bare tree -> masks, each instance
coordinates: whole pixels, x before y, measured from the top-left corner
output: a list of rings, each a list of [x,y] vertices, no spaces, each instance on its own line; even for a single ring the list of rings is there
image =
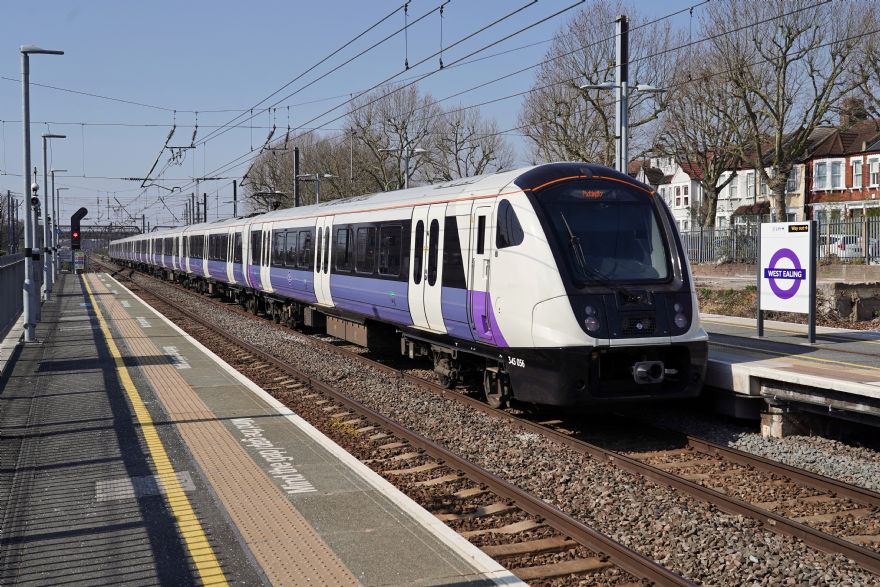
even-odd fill
[[[875,29],[874,6],[861,2],[825,4],[817,6],[813,0],[769,0],[758,2],[747,0],[726,0],[705,13],[704,28],[706,36],[714,35],[712,41],[714,49],[723,58],[735,95],[745,110],[752,163],[772,193],[773,208],[778,220],[786,219],[785,187],[792,170],[809,148],[811,135],[843,97],[865,84],[864,71],[849,59],[864,41],[862,36]],[[748,22],[754,25],[721,35],[717,33]]]
[[[671,77],[674,53],[664,51],[673,45],[674,37],[669,23],[642,27],[645,21],[632,6],[613,0],[599,0],[576,15],[557,33],[524,103],[519,118],[531,143],[535,161],[580,160],[613,165],[615,156],[614,92],[599,90],[581,90],[579,86],[614,81],[615,59],[614,23],[618,14],[630,15],[630,60],[629,75],[631,83],[648,84],[661,88]],[[653,142],[651,123],[658,118],[659,109],[654,96],[647,93],[634,93],[629,102],[630,149],[632,153],[644,152]]]
[[[722,61],[715,55],[700,55],[683,56],[677,64],[663,116],[662,130],[658,140],[658,151],[674,158],[690,172],[701,184],[703,197],[696,212],[696,220],[703,226],[714,228],[718,196],[721,190],[736,177],[735,173],[722,180],[724,173],[742,156],[744,139],[741,133],[747,122],[744,106],[734,96],[731,85],[724,75]]]
[[[880,119],[880,34],[869,34],[864,38],[864,42],[858,45],[851,59],[861,69],[859,73],[864,82],[853,97],[857,96],[863,100],[866,110],[865,115],[869,115],[876,119]],[[876,30],[878,17],[876,12],[877,8],[873,5],[869,8],[872,12],[869,17],[872,21],[872,30]]]
[[[440,116],[431,145],[428,161],[432,180],[449,180],[492,172],[511,167],[514,159],[512,146],[498,133],[496,122],[492,119],[484,119],[478,109],[466,109],[459,106]]]
[[[416,85],[405,86],[389,84],[356,100],[351,106],[348,118],[347,129],[366,150],[368,156],[362,162],[361,172],[371,179],[383,191],[400,189],[405,185],[404,170],[405,151],[426,147],[434,134],[441,111],[439,105],[429,94],[421,95]],[[429,164],[428,157],[416,156],[410,158],[409,177],[424,176]],[[387,151],[383,149],[398,149],[395,151]]]

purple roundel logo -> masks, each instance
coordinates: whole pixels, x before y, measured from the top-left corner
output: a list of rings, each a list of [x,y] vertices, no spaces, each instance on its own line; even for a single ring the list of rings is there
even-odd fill
[[[801,283],[806,277],[806,270],[801,267],[799,258],[791,249],[783,248],[775,252],[769,263],[769,267],[764,269],[764,276],[768,279],[770,287],[774,294],[779,298],[784,300],[792,298],[798,291]],[[777,265],[781,259],[788,259],[793,264],[794,268],[779,268]],[[792,282],[790,286],[786,288],[781,287],[777,280],[789,280]]]

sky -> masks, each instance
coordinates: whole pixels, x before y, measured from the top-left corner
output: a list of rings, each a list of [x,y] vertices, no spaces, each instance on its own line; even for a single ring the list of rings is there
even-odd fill
[[[117,0],[5,2],[0,27],[0,191],[24,191],[20,46],[28,44],[65,51],[64,56],[34,55],[30,57],[31,133],[32,166],[39,167],[38,183],[42,185],[42,133],[64,133],[68,138],[49,140],[49,167],[68,171],[56,173],[56,187],[61,187],[61,225],[82,205],[90,210],[84,224],[140,220],[142,214],[152,226],[178,224],[194,177],[222,177],[200,185],[208,195],[208,220],[231,215],[232,181],[246,172],[247,153],[263,144],[273,124],[277,126],[276,137],[317,117],[308,127],[339,128],[348,98],[395,74],[398,81],[439,69],[434,53],[445,47],[524,5],[518,13],[442,54],[446,65],[504,37],[511,37],[474,56],[490,58],[440,71],[420,82],[419,88],[439,99],[542,60],[554,35],[584,4],[518,34],[512,34],[576,3],[570,0],[452,0],[445,5],[442,21],[437,11],[372,50],[310,86],[302,87],[405,25],[400,10],[344,50],[255,109],[278,103],[276,108],[184,152],[183,160],[169,164],[166,149],[156,170],[165,168],[160,185],[180,188],[185,195],[121,178],[143,178],[154,163],[174,123],[177,127],[169,145],[190,145],[195,122],[199,125],[196,142],[251,108],[403,4],[403,0],[353,0],[236,2],[232,0],[123,2]],[[677,27],[695,26],[706,5],[699,0],[637,1],[633,4],[642,15],[655,19],[685,9],[670,20]],[[533,72],[527,72],[443,103],[469,105],[520,92],[532,86]],[[515,128],[522,97],[483,106],[482,113],[496,119],[499,129]],[[436,9],[444,0],[411,0],[407,16],[409,23]],[[527,148],[521,136],[508,136],[518,151],[518,162],[526,162]],[[239,158],[243,162],[233,168],[224,165]],[[598,24],[613,34],[613,23]]]

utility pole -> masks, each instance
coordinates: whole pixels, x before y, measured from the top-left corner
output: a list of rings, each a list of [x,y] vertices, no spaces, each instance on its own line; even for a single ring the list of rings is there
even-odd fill
[[[294,207],[299,207],[301,204],[299,176],[300,178],[300,153],[298,147],[294,147]]]
[[[191,220],[191,224],[194,224],[198,222],[196,215],[195,204],[195,192],[191,193],[190,204]]]
[[[628,65],[629,58],[628,45],[629,22],[628,16],[620,15],[616,20],[616,61],[615,72],[617,85],[616,90],[616,131],[619,138],[616,159],[616,166],[618,171],[624,174],[628,172]]]
[[[237,209],[237,180],[233,180],[233,218],[237,218],[238,214]]]
[[[145,220],[145,214],[142,214],[142,233],[145,233],[145,229],[146,225]]]
[[[325,173],[311,173],[309,174],[303,174],[294,177],[297,179],[301,179],[310,181],[314,181],[316,185],[316,204],[320,204],[320,194],[321,182],[322,178],[336,178],[337,176],[331,174]]]
[[[395,148],[389,148],[379,149],[380,152],[400,152],[404,161],[404,189],[408,189],[409,185],[410,171],[410,159],[419,154],[427,152],[425,149],[419,148],[412,148],[409,139],[406,137],[404,146]]]
[[[207,209],[207,195],[205,191],[203,194],[203,213],[202,220],[203,222],[207,222],[207,216],[208,218]]]
[[[7,218],[8,230],[7,234],[8,244],[8,251],[11,253],[15,252],[14,250],[15,246],[14,221],[14,211],[12,205],[12,201],[11,190],[7,190]]]
[[[200,182],[200,178],[195,178],[195,190],[196,206],[197,210],[199,209],[198,198],[199,186]],[[199,215],[200,214],[197,214],[197,219]],[[204,221],[204,218],[200,220]]]

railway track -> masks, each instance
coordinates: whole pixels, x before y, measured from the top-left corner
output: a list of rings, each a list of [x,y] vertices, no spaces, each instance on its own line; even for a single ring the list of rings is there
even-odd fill
[[[597,531],[523,490],[351,398],[342,391],[315,379],[258,348],[216,327],[205,319],[173,304],[140,285],[128,280],[130,287],[158,310],[262,387],[333,438],[447,524],[525,581],[541,584],[564,585],[569,577],[576,583],[586,578],[598,584],[619,585],[693,585],[689,581]],[[394,373],[389,367],[381,366],[387,373]],[[101,263],[112,272],[116,267]]]
[[[436,393],[505,420],[526,432],[542,435],[569,448],[710,503],[722,511],[754,519],[773,531],[793,536],[822,551],[842,554],[873,573],[880,574],[880,495],[870,491],[693,437],[686,437],[673,448],[643,452],[613,450],[581,439],[574,425],[563,420],[526,419],[514,416],[510,412],[493,409],[481,401],[357,354],[315,338],[316,342],[403,380],[430,388]]]

